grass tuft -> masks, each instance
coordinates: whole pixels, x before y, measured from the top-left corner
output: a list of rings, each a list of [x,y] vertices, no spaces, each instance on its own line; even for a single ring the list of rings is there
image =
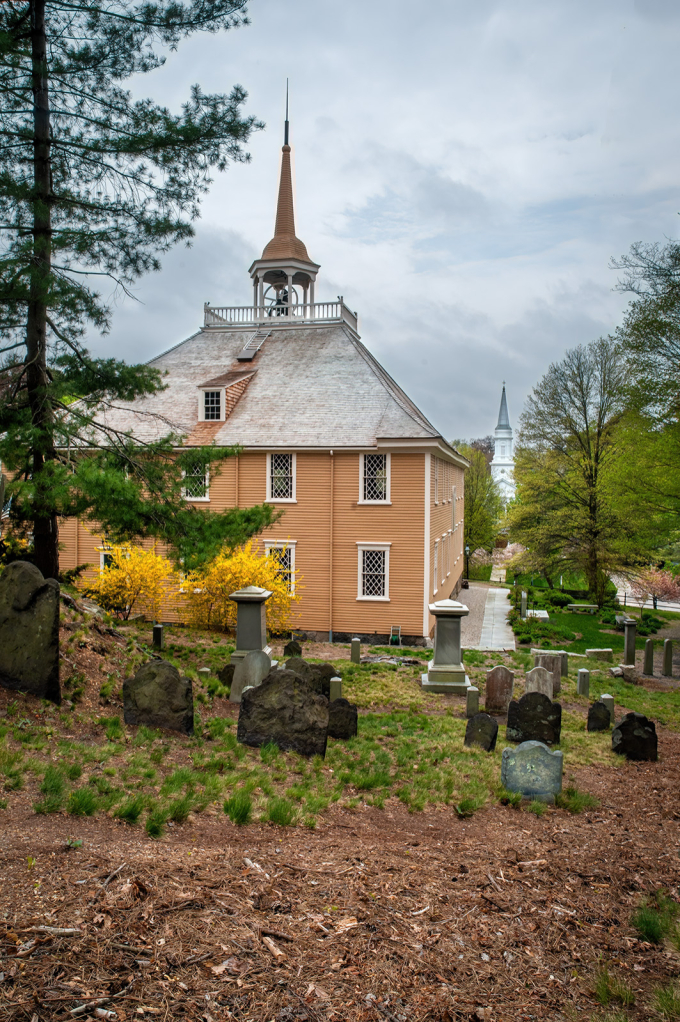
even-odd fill
[[[651,943],[660,943],[664,937],[670,936],[677,941],[677,928],[676,921],[680,907],[664,890],[658,889],[652,902],[643,901],[632,917],[632,924],[639,932],[643,939]]]
[[[555,797],[555,804],[560,808],[565,809],[574,814],[579,813],[587,809],[594,809],[598,807],[600,803],[598,799],[586,792],[581,792],[574,787],[570,787]]]
[[[225,801],[224,806],[224,811],[235,825],[240,826],[248,824],[252,817],[253,804],[251,796],[247,791],[241,789],[234,792],[230,798]]]
[[[166,809],[162,807],[155,807],[149,811],[145,825],[146,832],[152,838],[157,839],[163,836],[168,817],[168,813]]]
[[[106,735],[108,741],[113,742],[118,742],[124,738],[124,730],[119,716],[108,718],[102,718],[101,723],[103,724]]]
[[[45,795],[50,796],[58,796],[60,800],[63,796],[65,785],[64,777],[60,769],[51,764],[46,769],[43,780],[40,786],[40,792]]]
[[[267,765],[272,765],[280,754],[280,750],[277,744],[273,742],[268,742],[260,747],[260,757],[263,763]]]
[[[145,804],[145,799],[141,796],[130,798],[115,810],[114,817],[132,825],[136,824],[143,811]]]
[[[268,800],[267,806],[264,818],[270,822],[282,826],[290,826],[294,822],[297,815],[297,810],[293,803],[284,797],[278,796],[274,796]]]
[[[97,796],[91,787],[76,789],[70,793],[67,804],[68,811],[71,815],[90,816],[96,812],[97,806]]]
[[[527,807],[527,810],[532,813],[538,817],[540,817],[545,814],[547,810],[547,806],[545,802],[535,799],[530,802]]]
[[[658,1012],[666,1019],[675,1020],[680,1019],[680,993],[675,985],[672,982],[667,985],[656,989],[654,995],[654,1005]]]
[[[615,1001],[626,1007],[634,1006],[635,998],[633,990],[624,980],[611,974],[605,964],[597,973],[595,985],[595,996],[599,1003],[606,1006]]]
[[[193,807],[193,799],[190,793],[185,795],[171,802],[168,808],[169,819],[175,823],[182,824],[186,822]]]

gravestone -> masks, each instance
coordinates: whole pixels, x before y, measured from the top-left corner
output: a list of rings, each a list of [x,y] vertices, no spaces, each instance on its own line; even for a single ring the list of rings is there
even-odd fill
[[[294,751],[301,755],[309,757],[316,755],[325,756],[329,723],[329,704],[327,699],[315,691],[296,674],[284,668],[269,673],[259,686],[244,692],[242,697],[237,730],[237,740],[246,745],[258,747],[268,743],[274,743],[283,751]]]
[[[551,673],[543,667],[535,667],[526,673],[525,678],[525,694],[532,692],[539,692],[545,695],[552,701],[553,695],[553,678]]]
[[[637,761],[656,761],[658,757],[657,736],[654,722],[650,721],[645,715],[635,712],[631,712],[626,714],[612,732],[612,750],[617,754],[625,755],[627,759]]]
[[[526,741],[538,741],[550,745],[559,743],[561,730],[561,705],[539,692],[533,692],[522,696],[519,701],[512,700],[509,707],[506,734],[507,740],[519,743]]]
[[[124,721],[129,724],[179,731],[186,734],[193,734],[194,722],[193,693],[191,680],[180,675],[178,670],[168,662],[160,660],[152,660],[140,668],[132,678],[125,678],[123,685]]]
[[[550,655],[559,655],[561,658],[561,677],[568,677],[568,659],[569,657],[568,652],[557,650],[536,648],[532,648],[531,651],[532,656],[549,654]]]
[[[624,663],[627,665],[635,665],[636,659],[636,621],[627,619],[624,623],[625,638],[624,639]]]
[[[235,665],[246,656],[248,652],[255,650],[264,650],[266,646],[266,601],[272,596],[272,592],[257,586],[248,586],[229,595],[229,599],[237,603],[236,648],[231,655],[231,662]]]
[[[553,687],[553,697],[557,695],[561,690],[562,662],[562,658],[560,653],[540,653],[535,655],[534,660],[534,666],[539,666],[544,668],[552,675]]]
[[[605,693],[601,695],[599,701],[603,703],[608,708],[610,715],[610,721],[613,726],[615,723],[615,706],[614,697],[610,694]]]
[[[527,618],[527,593],[522,590],[521,595],[520,616],[523,620]]]
[[[19,690],[58,703],[61,699],[59,681],[59,612],[60,592],[58,583],[53,579],[45,579],[37,567],[25,561],[16,561],[9,564],[0,575],[0,685],[8,689]]]
[[[434,650],[432,660],[429,661],[427,674],[421,675],[421,688],[430,691],[455,695],[464,695],[471,685],[462,662],[461,637],[461,617],[468,615],[470,609],[456,600],[446,599],[429,604],[429,612],[435,619]]]
[[[224,685],[229,691],[231,688],[235,671],[235,665],[230,663],[229,663],[222,667],[217,676],[222,685]]]
[[[585,650],[585,655],[594,659],[605,662],[613,662],[613,650],[610,648],[592,648]]]
[[[671,639],[664,640],[663,653],[663,667],[662,672],[665,677],[672,677],[673,669],[673,663],[672,654],[673,652]]]
[[[578,670],[577,693],[586,697],[587,699],[589,697],[590,675],[590,670],[583,668]]]
[[[485,700],[485,709],[486,713],[506,714],[513,695],[514,679],[514,672],[502,665],[497,665],[486,673]]]
[[[153,647],[160,650],[164,649],[164,628],[163,624],[154,624],[152,631],[152,643]]]
[[[350,704],[348,700],[341,697],[329,702],[329,709],[328,738],[347,740],[357,735],[358,731],[358,711],[356,705]]]
[[[236,664],[230,692],[230,702],[241,703],[243,690],[247,686],[258,687],[271,670],[271,658],[262,650],[252,650]]]
[[[600,700],[591,705],[588,712],[587,723],[587,731],[609,731],[611,724],[611,716],[609,707]]]
[[[654,672],[654,643],[652,639],[647,639],[645,643],[643,673],[647,676],[653,676]]]
[[[624,664],[620,666],[622,673],[623,680],[632,684],[637,684],[639,680],[635,663],[631,664]]]
[[[478,746],[491,753],[495,750],[498,732],[498,722],[487,713],[477,713],[468,720],[466,728],[464,743],[465,747]]]
[[[508,791],[521,793],[524,798],[554,803],[555,797],[562,789],[563,755],[562,751],[551,751],[542,742],[532,740],[523,742],[515,749],[505,748],[502,753],[501,774],[501,783]]]
[[[330,679],[329,688],[329,699],[331,702],[342,698],[342,681],[341,677],[335,676]]]
[[[200,667],[197,672],[199,676],[200,680],[207,681],[211,674],[211,668],[207,667]]]
[[[467,690],[466,697],[466,717],[468,718],[472,717],[479,712],[479,688],[472,686]]]
[[[285,669],[293,672],[309,684],[311,688],[330,699],[330,691],[331,679],[338,677],[337,670],[333,664],[328,663],[312,664],[299,657],[293,657],[284,663]]]
[[[359,664],[361,661],[361,643],[360,639],[355,637],[351,641],[351,653],[350,658],[352,663]]]
[[[302,657],[302,646],[297,640],[291,639],[283,648],[283,658],[296,657]]]

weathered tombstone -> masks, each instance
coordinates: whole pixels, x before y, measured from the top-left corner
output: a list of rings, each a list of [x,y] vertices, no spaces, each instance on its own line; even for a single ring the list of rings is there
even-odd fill
[[[610,721],[613,726],[615,723],[615,706],[614,697],[610,694],[605,693],[601,695],[599,701],[603,703],[608,708],[610,715]]]
[[[485,698],[485,709],[486,713],[506,714],[510,702],[513,696],[514,678],[514,672],[502,665],[497,665],[486,673]]]
[[[341,697],[329,702],[329,713],[328,736],[336,739],[347,740],[357,735],[358,731],[358,710],[356,705],[350,704],[348,700]]]
[[[635,664],[620,664],[621,676],[626,683],[637,684],[639,680],[637,670]]]
[[[241,702],[243,689],[247,686],[258,687],[271,670],[271,659],[267,653],[262,650],[252,650],[245,657],[236,664],[230,694],[230,702]]]
[[[578,670],[577,690],[577,694],[585,696],[587,698],[589,697],[590,675],[590,670],[583,668]]]
[[[271,672],[259,686],[243,693],[237,729],[237,740],[244,744],[257,747],[274,742],[282,751],[294,751],[304,756],[325,756],[329,722],[329,704],[327,699],[315,691],[294,673],[284,669]]]
[[[562,662],[562,658],[560,653],[541,653],[534,656],[534,666],[539,666],[544,668],[552,675],[553,685],[553,697],[557,695],[561,690]]]
[[[587,723],[587,731],[590,732],[610,730],[611,722],[610,708],[600,700],[591,705],[588,712]]]
[[[538,655],[559,655],[561,658],[561,677],[568,677],[568,662],[569,656],[567,651],[536,648],[532,648],[531,651],[532,656],[536,657]]]
[[[222,685],[223,685],[230,690],[232,685],[235,671],[235,665],[230,663],[229,663],[222,667],[217,676]]]
[[[423,689],[436,692],[457,695],[464,695],[471,684],[463,666],[461,654],[461,619],[469,613],[468,608],[455,600],[445,599],[429,605],[429,611],[435,618],[435,630],[433,659],[428,663],[428,673],[421,676],[421,685]]]
[[[472,717],[479,712],[479,688],[472,686],[467,690],[466,697],[466,717],[468,718]]]
[[[248,652],[255,650],[263,650],[266,646],[266,601],[272,596],[272,592],[256,586],[248,586],[229,595],[229,599],[237,603],[236,649],[231,656],[231,662],[235,665],[246,656]]]
[[[501,782],[508,791],[521,793],[524,798],[554,803],[555,797],[562,789],[563,755],[562,751],[551,751],[541,741],[530,740],[522,742],[516,749],[505,748],[502,753],[501,774]]]
[[[585,655],[594,659],[605,662],[613,662],[613,650],[610,648],[592,648],[585,650]]]
[[[521,603],[520,616],[523,620],[527,618],[527,593],[523,590],[521,593]]]
[[[163,624],[154,624],[152,631],[152,643],[153,647],[160,650],[164,649],[164,628]]]
[[[61,699],[59,683],[59,612],[60,592],[58,582],[53,579],[45,579],[37,567],[25,561],[16,561],[9,564],[0,576],[0,684],[5,688],[19,690],[58,703]]]
[[[635,665],[636,659],[636,621],[628,619],[624,623],[625,636],[624,641],[624,663],[627,665]]]
[[[311,684],[314,676],[313,666],[301,657],[292,657],[283,664],[285,670],[291,671],[296,674],[303,680]]]
[[[331,702],[342,698],[342,677],[335,676],[330,679],[329,688],[329,699]]]
[[[468,720],[466,728],[464,743],[465,747],[478,746],[488,752],[492,752],[495,750],[498,732],[498,722],[487,713],[477,713]]]
[[[526,741],[538,741],[550,745],[559,743],[561,731],[561,705],[539,692],[532,692],[522,696],[519,701],[514,700],[509,704],[506,734],[507,740],[519,743]]]
[[[525,693],[536,692],[540,692],[545,695],[552,701],[553,695],[553,678],[551,673],[543,667],[535,667],[526,673],[525,678]]]
[[[653,676],[654,672],[654,643],[652,639],[647,639],[645,643],[643,673],[647,676]]]
[[[351,641],[351,653],[350,658],[352,663],[360,664],[361,658],[361,640],[355,637]]]
[[[199,668],[197,672],[201,680],[206,681],[211,675],[211,668],[207,667]]]
[[[672,677],[673,669],[673,661],[672,654],[673,652],[671,639],[664,640],[663,655],[663,668],[662,672],[664,676]]]
[[[625,755],[627,759],[637,761],[656,761],[658,757],[657,735],[654,722],[650,721],[645,715],[635,712],[631,712],[626,714],[612,732],[612,750],[618,754]]]
[[[291,639],[283,648],[283,658],[296,657],[302,657],[302,646],[297,640]]]
[[[193,734],[194,716],[192,685],[191,680],[180,675],[178,669],[166,661],[152,660],[140,668],[132,678],[125,679],[123,685],[124,720],[127,724],[175,730],[187,734]]]

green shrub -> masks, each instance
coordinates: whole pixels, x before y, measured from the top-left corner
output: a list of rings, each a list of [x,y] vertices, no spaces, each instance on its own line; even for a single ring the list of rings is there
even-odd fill
[[[555,802],[557,806],[575,814],[579,813],[586,809],[593,809],[598,807],[600,803],[598,799],[588,793],[578,791],[575,787],[570,787],[555,797]]]
[[[297,813],[296,807],[287,799],[281,796],[274,796],[268,800],[265,817],[270,822],[282,826],[290,826],[295,820]]]
[[[145,804],[145,800],[141,795],[130,798],[115,810],[114,817],[132,825],[137,822],[143,811]]]
[[[73,815],[91,816],[96,812],[97,806],[97,797],[95,793],[90,787],[84,788],[76,789],[70,793],[67,804],[68,812]]]
[[[565,607],[574,602],[573,598],[569,594],[554,590],[548,592],[545,596],[545,601],[549,604],[555,607]]]
[[[252,816],[253,804],[252,799],[249,793],[243,789],[239,789],[233,793],[231,797],[224,802],[224,811],[235,825],[241,826],[249,823]]]

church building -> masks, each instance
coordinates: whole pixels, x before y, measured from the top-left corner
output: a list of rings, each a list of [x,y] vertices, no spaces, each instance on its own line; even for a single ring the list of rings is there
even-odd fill
[[[239,445],[242,452],[222,464],[220,474],[211,479],[200,462],[187,474],[185,498],[206,512],[270,502],[284,515],[254,541],[260,550],[277,559],[293,587],[301,577],[301,599],[294,609],[293,627],[311,638],[345,641],[355,634],[382,643],[397,626],[405,642],[420,643],[434,631],[428,604],[458,592],[463,566],[464,460],[387,373],[359,338],[357,314],[343,300],[317,301],[318,267],[295,232],[291,156],[286,122],[274,236],[250,267],[253,301],[248,307],[205,304],[203,326],[189,338],[173,345],[149,363],[165,374],[166,390],[128,403],[119,402],[106,415],[111,425],[140,440],[173,432],[183,437],[183,446]],[[88,561],[96,571],[103,562],[102,539],[72,519],[61,526],[63,570]],[[173,620],[172,607],[163,613],[164,620]]]
[[[505,504],[515,496],[513,441],[513,432],[510,424],[506,396],[505,383],[503,383],[501,400],[497,425],[495,431],[495,443],[494,456],[491,463],[491,472],[500,492],[502,499]]]

